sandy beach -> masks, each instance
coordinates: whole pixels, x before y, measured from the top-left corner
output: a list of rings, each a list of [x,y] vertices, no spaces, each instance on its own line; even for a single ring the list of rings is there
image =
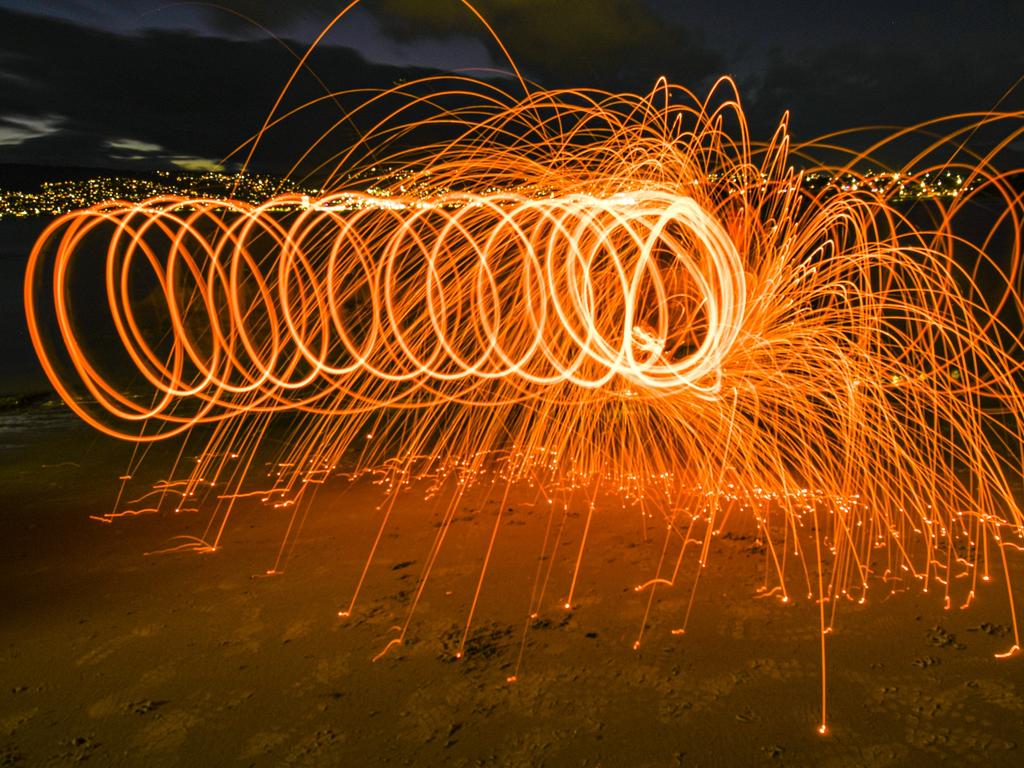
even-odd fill
[[[656,593],[639,650],[634,648],[649,596],[634,589],[650,576],[662,548],[663,533],[611,508],[595,512],[571,611],[562,607],[582,531],[582,517],[571,511],[556,547],[540,611],[528,615],[548,515],[528,501],[513,501],[502,513],[499,533],[462,659],[455,658],[499,504],[466,497],[411,620],[405,642],[374,661],[405,620],[446,503],[412,489],[399,498],[351,618],[337,615],[350,601],[377,528],[384,491],[370,482],[339,479],[324,485],[280,574],[270,575],[291,513],[254,503],[238,505],[217,552],[146,555],[201,533],[209,518],[201,513],[147,515],[106,524],[90,518],[110,512],[131,447],[95,435],[58,405],[9,410],[2,415],[3,609],[0,620],[0,765],[180,766],[185,765],[819,766],[1019,765],[1024,737],[1024,661],[993,658],[1012,644],[1004,585],[996,577],[968,610],[943,610],[941,595],[880,591],[865,605],[845,604],[828,646],[829,735],[820,736],[817,606],[799,594],[788,605],[755,596],[765,562],[745,533],[723,535],[714,542],[685,635],[672,634],[685,612],[692,579]],[[160,469],[160,448],[147,465]]]

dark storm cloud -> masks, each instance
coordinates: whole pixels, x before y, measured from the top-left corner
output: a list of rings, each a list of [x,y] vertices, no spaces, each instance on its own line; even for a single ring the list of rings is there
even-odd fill
[[[881,0],[863,0],[861,13],[845,12],[839,24],[816,4],[799,1],[743,13],[736,2],[681,3],[676,0],[476,0],[525,72],[547,86],[580,85],[647,90],[661,74],[700,93],[718,74],[736,74],[756,137],[766,138],[784,109],[792,111],[792,129],[799,139],[863,124],[909,124],[950,112],[991,109],[1024,69],[1018,38],[1024,19],[1024,7],[976,10],[970,3],[950,2],[941,15],[932,4],[904,3],[887,13]],[[0,0],[0,9],[7,5],[50,14],[46,17],[0,10],[0,162],[44,162],[56,164],[162,164],[223,157],[258,128],[294,64],[293,56],[255,26],[223,10],[230,7],[290,39],[298,52],[344,4],[341,0],[222,0],[219,8],[151,0],[110,0],[106,2]],[[423,72],[365,61],[434,61],[444,67],[485,62],[500,63],[499,53],[473,15],[457,0],[366,0],[315,53],[311,64],[332,89],[380,86]],[[338,115],[328,107],[292,123],[290,132],[269,141],[259,159],[277,167],[291,159]],[[312,79],[303,75],[290,99],[293,104],[322,93]],[[729,58],[714,53],[687,29],[719,29],[709,37]],[[1017,88],[1002,107],[1024,107],[1024,88]],[[334,140],[334,147],[346,140],[343,130]]]
[[[345,0],[303,0],[303,2],[282,2],[278,0],[229,0],[215,6],[211,6],[204,9],[206,15],[212,25],[225,31],[247,26],[247,18],[276,30],[284,29],[308,22],[321,27],[325,25],[348,4]]]
[[[547,86],[586,85],[647,90],[660,75],[688,84],[703,80],[722,67],[721,59],[680,23],[666,18],[644,2],[625,0],[477,0],[472,4],[491,25],[520,67]],[[371,15],[386,36],[407,44],[426,38],[455,39],[470,37],[485,41],[497,66],[508,68],[501,53],[475,15],[459,0],[365,0],[354,11]],[[308,0],[302,3],[281,3],[276,0],[231,0],[224,5],[273,28],[316,22],[326,24],[345,4],[336,0]],[[208,13],[211,22],[230,28],[245,22],[213,8]]]
[[[88,165],[161,166],[201,158],[217,161],[257,130],[295,62],[294,55],[269,38],[253,39],[240,35],[214,36],[211,26],[204,27],[205,34],[168,29],[107,29],[82,19],[77,22],[0,10],[0,162]],[[626,4],[616,1],[594,6],[596,15],[575,30],[583,42],[569,43],[570,35],[513,13],[509,26],[527,37],[527,49],[546,52],[522,63],[555,67],[555,59],[565,61],[566,72],[588,70],[592,77],[566,76],[566,83],[582,80],[613,87],[632,72],[640,88],[650,87],[665,54],[588,57],[587,51],[625,50],[634,34],[647,34],[643,16],[632,31],[624,31]],[[354,51],[334,45],[322,45],[310,62],[331,89],[388,86],[398,79],[411,79],[425,71],[371,64]],[[328,106],[290,123],[290,130],[269,136],[257,158],[267,167],[283,168],[339,115]],[[322,11],[336,12],[339,3],[313,0],[299,12],[269,3],[268,27],[295,24]],[[423,35],[479,32],[478,22],[466,11],[443,17],[423,27]],[[147,19],[151,4],[123,0],[106,5],[104,14],[124,20],[133,14]],[[412,40],[411,28],[422,20],[412,4],[401,22],[390,21],[387,28],[397,37]],[[302,76],[288,99],[295,104],[323,93],[310,77]],[[248,15],[258,16],[262,3],[238,1],[232,5]],[[334,137],[335,147],[352,137],[343,126]],[[607,60],[615,62],[602,78],[596,75]],[[222,11],[209,10],[210,18],[226,16]],[[294,52],[305,50],[303,43],[291,43]],[[527,1],[516,12],[529,10]]]
[[[169,31],[122,35],[0,9],[0,158],[0,162],[30,162],[52,164],[109,164],[110,158],[144,160],[153,165],[181,164],[191,158],[222,158],[259,128],[296,59],[276,41],[240,41]],[[411,75],[409,71],[369,64],[350,49],[327,46],[317,51],[314,68],[332,89],[390,85],[396,78]],[[289,122],[289,129],[270,136],[259,158],[276,167],[293,159],[318,131],[338,119],[337,106],[330,103],[304,117]],[[324,93],[309,76],[299,78],[287,104],[296,104]],[[336,140],[345,141],[344,127]]]
[[[604,87],[649,88],[660,75],[680,82],[697,83],[721,68],[723,62],[685,27],[654,12],[647,4],[633,0],[565,0],[556,3],[545,0],[479,0],[474,4],[498,33],[517,61],[555,85],[595,84]],[[456,29],[470,31],[479,28],[479,22],[458,2],[421,3],[416,0],[376,0],[371,7],[389,32],[399,37]]]

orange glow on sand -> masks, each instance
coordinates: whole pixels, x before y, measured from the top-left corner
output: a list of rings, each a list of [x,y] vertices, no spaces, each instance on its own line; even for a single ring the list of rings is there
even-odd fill
[[[1022,173],[995,170],[1002,150],[1022,135],[1020,113],[958,116],[891,135],[865,153],[841,151],[842,136],[794,147],[784,119],[769,143],[753,142],[733,82],[721,80],[705,98],[661,80],[648,95],[528,88],[517,98],[484,82],[457,77],[410,83],[363,97],[365,105],[397,102],[387,119],[334,157],[322,196],[281,195],[256,206],[232,200],[157,198],[140,203],[110,202],[59,217],[39,237],[26,272],[25,301],[32,342],[53,385],[78,416],[106,434],[144,443],[203,431],[204,449],[193,468],[179,461],[142,507],[117,506],[102,522],[188,505],[212,513],[204,534],[162,551],[215,552],[237,501],[252,496],[290,518],[272,574],[281,572],[319,484],[342,473],[376,478],[388,497],[366,523],[378,529],[360,579],[339,617],[351,616],[400,490],[426,478],[452,497],[404,621],[377,657],[401,646],[463,493],[481,485],[497,488],[504,510],[513,488],[528,485],[548,508],[551,537],[571,502],[587,510],[567,596],[547,596],[552,564],[536,566],[531,614],[547,599],[570,609],[596,509],[617,499],[625,513],[668,531],[656,572],[635,588],[650,610],[658,587],[689,589],[689,607],[673,634],[683,635],[713,539],[738,522],[754,525],[765,568],[760,595],[788,602],[794,588],[818,602],[822,672],[821,733],[826,733],[826,643],[840,605],[906,580],[965,607],[991,571],[1023,547],[1024,521],[1016,496],[1022,465],[1020,238]],[[932,137],[901,173],[906,178],[954,168],[969,180],[960,193],[913,209],[897,202],[897,185],[874,188],[862,168],[906,136]],[[272,473],[252,462],[274,413],[302,415]],[[118,343],[115,351],[78,318],[79,301],[103,307]],[[503,516],[497,514],[456,658],[463,652]],[[73,279],[90,252],[100,252],[97,295],[81,295]],[[966,148],[975,130],[1001,131],[1002,139],[979,156]],[[980,236],[961,225],[978,205],[995,212]],[[261,133],[240,149],[251,156],[263,134],[288,117],[275,107]],[[855,181],[814,189],[807,178],[820,171]],[[436,128],[455,138],[418,145],[408,139]],[[1021,646],[1011,581],[1007,587],[1015,653]],[[374,194],[344,186],[353,175],[374,181]]]

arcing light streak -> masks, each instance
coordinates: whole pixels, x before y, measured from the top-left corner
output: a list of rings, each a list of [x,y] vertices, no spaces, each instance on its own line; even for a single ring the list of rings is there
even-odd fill
[[[676,582],[690,541],[704,565],[711,540],[731,514],[752,516],[767,554],[765,592],[788,599],[787,554],[795,552],[820,607],[822,650],[840,598],[863,600],[876,579],[905,575],[942,586],[949,606],[960,583],[967,599],[989,572],[990,549],[1003,563],[1024,533],[1017,497],[1022,461],[1020,231],[1024,208],[1015,175],[992,170],[1001,150],[1022,135],[1020,113],[954,119],[904,174],[956,167],[970,180],[958,195],[920,210],[898,206],[896,184],[873,190],[862,154],[826,171],[848,181],[815,190],[793,165],[833,146],[790,147],[783,123],[771,144],[752,144],[738,99],[727,80],[704,100],[664,83],[646,97],[583,91],[533,91],[519,101],[486,84],[458,79],[405,85],[367,100],[352,113],[393,98],[401,102],[373,131],[330,162],[378,177],[375,196],[338,189],[316,200],[285,194],[256,207],[229,200],[158,198],[139,204],[113,202],[63,216],[42,234],[30,258],[25,297],[32,340],[53,384],[73,409],[99,429],[131,440],[152,441],[211,423],[217,427],[181,496],[216,494],[208,532],[183,548],[217,548],[236,500],[247,494],[252,459],[272,412],[304,412],[304,426],[284,453],[267,502],[292,511],[286,540],[301,523],[299,507],[353,448],[357,471],[383,467],[394,484],[420,474],[453,473],[464,489],[496,466],[502,482],[530,479],[556,495],[582,494],[591,502],[567,603],[571,602],[596,499],[608,489],[663,510],[670,535],[649,587]],[[96,345],[96,326],[78,320],[76,274],[92,258],[113,344]],[[1006,134],[986,156],[969,155],[959,144],[974,131],[994,128]],[[995,207],[980,236],[965,232],[960,221]],[[412,615],[452,516],[448,515],[421,576]],[[412,138],[440,127],[455,138],[422,147]],[[481,584],[498,530],[496,523],[480,575]]]

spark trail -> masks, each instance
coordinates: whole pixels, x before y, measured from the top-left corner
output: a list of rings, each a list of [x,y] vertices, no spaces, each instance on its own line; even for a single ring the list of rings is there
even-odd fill
[[[995,171],[1001,152],[1024,132],[1018,112],[959,116],[891,135],[866,153],[839,150],[836,139],[792,147],[784,119],[770,143],[753,142],[732,81],[722,80],[704,99],[663,81],[648,95],[530,89],[520,98],[485,82],[452,77],[407,84],[367,97],[346,116],[388,104],[388,116],[319,169],[327,188],[315,199],[286,193],[257,206],[231,200],[160,197],[136,204],[114,201],[61,216],[39,237],[26,274],[25,301],[32,340],[53,386],[83,419],[108,434],[143,443],[211,429],[198,467],[144,502],[213,510],[206,534],[173,549],[216,550],[237,500],[254,494],[292,515],[275,571],[301,525],[314,489],[348,461],[355,473],[381,472],[393,494],[416,477],[456,478],[456,498],[475,484],[531,485],[594,505],[611,494],[660,515],[679,544],[638,591],[678,583],[686,554],[706,564],[711,538],[739,516],[754,522],[767,559],[764,592],[788,601],[793,579],[788,552],[803,564],[798,578],[820,605],[823,673],[821,729],[825,729],[824,645],[841,599],[863,601],[874,584],[900,577],[939,587],[947,601],[969,601],[994,562],[1006,575],[1016,652],[1021,648],[1006,558],[1021,547],[1024,523],[1017,497],[1021,478],[1021,171]],[[252,461],[274,413],[301,415],[270,486]],[[900,202],[903,184],[951,168],[968,179],[957,194],[910,206]],[[938,135],[897,175],[867,175],[873,156],[906,136]],[[87,304],[102,307],[110,345],[80,315],[82,270],[96,283]],[[1004,137],[983,155],[969,152],[970,138],[981,129]],[[466,626],[468,635],[498,528],[495,523]],[[991,214],[983,233],[960,224],[980,208]],[[344,186],[353,177],[374,179],[373,194]],[[572,597],[591,520],[588,515],[567,604]],[[293,113],[272,116],[256,141]],[[443,545],[449,514],[427,562]],[[430,578],[427,565],[409,615]],[[366,569],[345,612],[354,611]],[[551,576],[538,570],[535,596]],[[376,543],[390,524],[387,504]],[[118,509],[106,519],[143,513]]]

